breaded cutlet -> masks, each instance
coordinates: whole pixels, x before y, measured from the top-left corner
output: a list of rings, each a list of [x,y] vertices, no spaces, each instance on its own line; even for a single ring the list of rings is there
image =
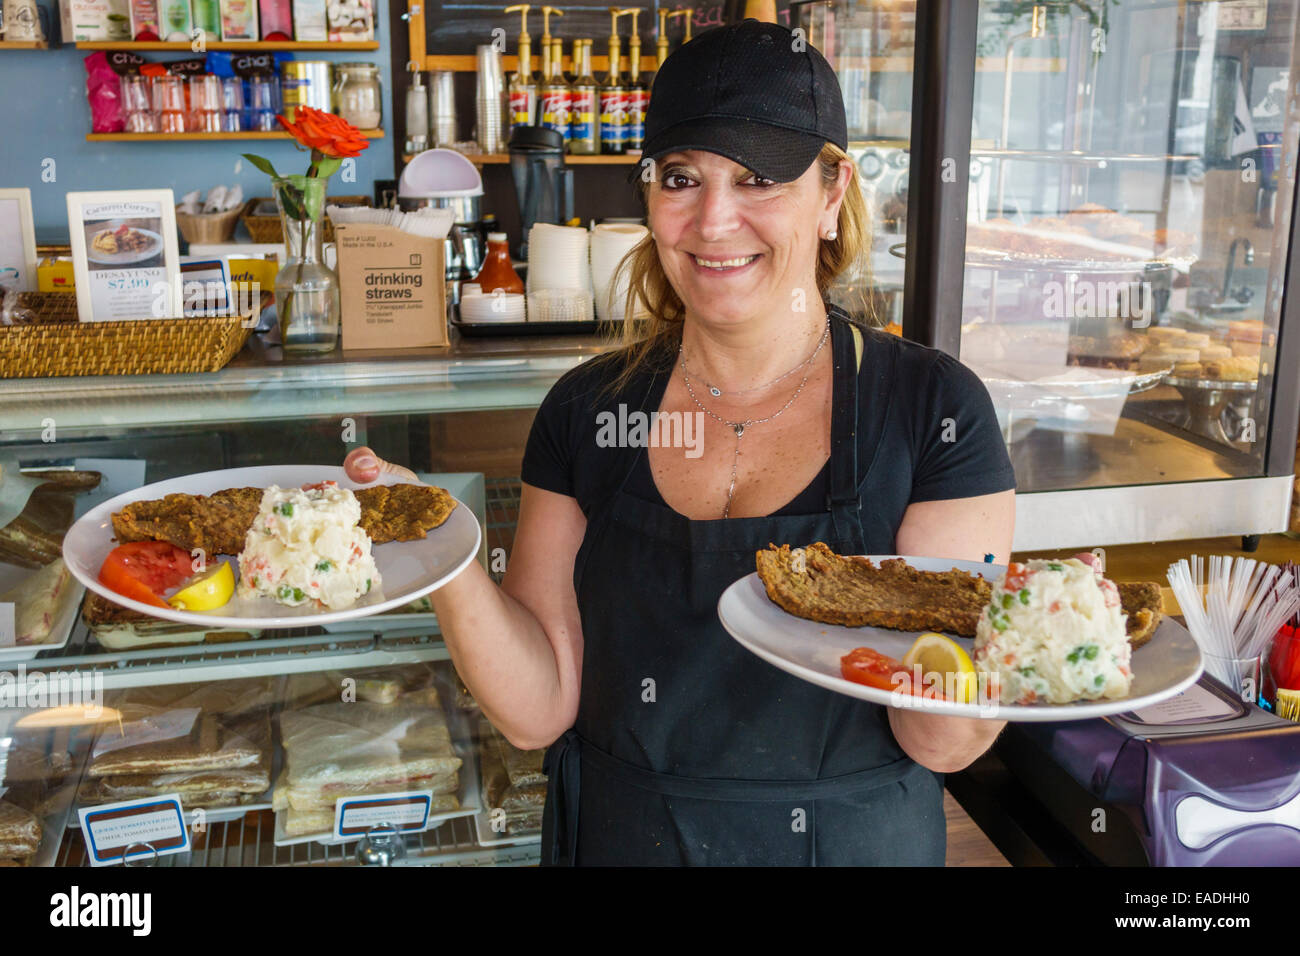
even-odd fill
[[[955,569],[943,572],[927,572],[914,569],[901,558],[882,561],[878,566],[865,557],[836,555],[825,543],[818,542],[801,549],[772,545],[756,554],[757,570],[770,599],[789,613],[824,623],[848,626],[873,626],[907,631],[931,630],[972,637],[981,611],[991,598],[992,585],[978,576]]]
[[[1115,582],[1121,599],[1121,609],[1126,615],[1126,630],[1131,646],[1136,649],[1151,639],[1163,616],[1163,598],[1160,585],[1154,582]]]
[[[162,540],[186,550],[202,549],[207,555],[236,554],[243,550],[246,533],[256,518],[264,490],[259,488],[224,489],[206,497],[175,493],[162,498],[131,503],[112,515],[115,538],[121,542]],[[416,540],[443,523],[455,508],[455,500],[443,489],[424,485],[402,484],[387,486],[376,486],[354,491],[362,510],[359,525],[375,544]]]

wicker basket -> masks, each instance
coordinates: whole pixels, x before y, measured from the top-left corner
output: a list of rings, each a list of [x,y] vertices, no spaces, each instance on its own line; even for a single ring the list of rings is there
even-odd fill
[[[167,374],[217,371],[229,363],[242,347],[254,323],[244,316],[78,322],[75,293],[22,293],[18,304],[35,312],[35,320],[0,328],[0,378],[28,378],[53,376]]]
[[[194,214],[182,212],[178,205],[175,213],[178,229],[189,244],[208,244],[229,242],[232,238],[237,224],[243,212],[243,206],[223,212],[216,213]]]
[[[262,204],[275,202],[271,197],[257,197],[250,200],[244,207],[241,218],[254,243],[284,243],[282,223],[279,215],[255,215],[255,210]],[[372,199],[367,196],[327,196],[326,205],[363,206],[370,205]],[[335,238],[333,224],[326,214],[323,218],[323,241],[327,243],[334,242]]]

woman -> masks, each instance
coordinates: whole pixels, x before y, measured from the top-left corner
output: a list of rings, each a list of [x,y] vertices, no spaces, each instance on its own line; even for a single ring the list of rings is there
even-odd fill
[[[633,284],[653,312],[647,337],[621,351],[574,369],[558,382],[538,412],[523,459],[523,494],[514,549],[500,589],[475,564],[432,596],[455,667],[494,724],[518,747],[550,747],[544,864],[943,864],[945,835],[940,774],[963,768],[989,746],[1001,724],[873,706],[796,680],[745,651],[722,631],[715,607],[722,589],[754,569],[754,552],[770,543],[826,542],[841,553],[893,553],[1007,561],[1012,536],[1014,480],[987,393],[976,377],[949,356],[878,332],[860,331],[821,298],[836,275],[859,254],[869,234],[862,197],[844,152],[848,135],[837,81],[825,60],[782,27],[750,21],[704,33],[670,57],[657,76],[647,122],[643,192],[653,236],[632,257]],[[702,428],[670,447],[610,427],[636,411],[674,413]],[[348,457],[353,477],[371,481],[385,464],[365,448]]]

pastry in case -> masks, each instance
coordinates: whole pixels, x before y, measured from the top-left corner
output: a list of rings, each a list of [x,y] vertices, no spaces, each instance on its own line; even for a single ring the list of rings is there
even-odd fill
[[[156,647],[227,643],[257,639],[262,632],[256,630],[197,629],[192,626],[158,619],[119,605],[95,593],[88,593],[82,608],[82,618],[97,642],[106,649],[117,651]]]
[[[111,704],[120,715],[120,721],[104,726],[91,747],[90,761],[77,799],[84,805],[181,792],[184,806],[210,808],[251,802],[254,794],[265,792],[270,783],[272,678],[215,682],[207,685],[178,685],[133,689]]]
[[[398,670],[388,669],[379,674],[330,673],[295,675],[287,682],[286,709],[280,714],[280,733],[285,765],[276,783],[271,806],[280,813],[286,838],[332,831],[335,805],[340,798],[411,790],[432,791],[431,814],[459,810],[461,758],[457,756],[429,666],[413,665]],[[364,700],[363,693],[381,700]]]
[[[43,830],[40,820],[31,812],[5,800],[0,800],[0,866],[26,866],[36,853],[41,841]]]
[[[498,813],[504,814],[505,833],[511,836],[540,829],[546,794],[546,776],[542,769],[545,749],[521,750],[509,742],[484,718],[479,723],[480,756],[484,798],[489,812],[489,820]]]

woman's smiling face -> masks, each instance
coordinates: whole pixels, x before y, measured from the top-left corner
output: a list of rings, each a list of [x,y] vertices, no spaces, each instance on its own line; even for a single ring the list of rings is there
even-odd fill
[[[823,187],[820,162],[814,162],[799,179],[784,184],[762,179],[734,161],[707,151],[689,150],[671,153],[659,160],[657,178],[647,194],[649,219],[664,272],[689,311],[713,322],[737,323],[774,310],[789,311],[797,289],[809,300],[816,299],[816,254],[822,233],[834,228],[843,188],[829,191]]]

